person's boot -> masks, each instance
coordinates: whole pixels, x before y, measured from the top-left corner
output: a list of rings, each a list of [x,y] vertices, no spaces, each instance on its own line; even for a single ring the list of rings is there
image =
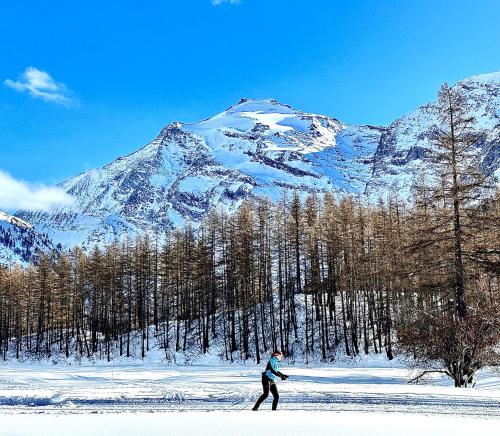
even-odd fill
[[[258,407],[256,406],[255,405],[252,409],[252,411],[258,411]]]

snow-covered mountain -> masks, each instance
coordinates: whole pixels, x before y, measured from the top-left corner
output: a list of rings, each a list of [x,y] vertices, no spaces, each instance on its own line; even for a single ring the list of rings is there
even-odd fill
[[[59,185],[75,198],[75,203],[51,213],[24,213],[20,215],[48,233],[57,241],[61,241],[68,245],[85,242],[90,243],[107,241],[120,237],[123,233],[163,232],[166,227],[179,224],[189,220],[197,223],[212,206],[232,210],[246,197],[265,195],[278,200],[283,189],[297,189],[303,192],[322,192],[328,190],[340,190],[344,192],[362,192],[372,159],[383,129],[369,126],[348,126],[335,119],[320,115],[308,114],[271,100],[244,100],[215,116],[194,124],[173,123],[164,128],[156,139],[134,153],[118,159],[102,168],[88,171]]]
[[[396,120],[387,127],[371,126],[349,126],[334,118],[300,111],[274,100],[241,99],[237,104],[210,118],[193,124],[173,123],[165,127],[153,141],[130,155],[121,157],[102,168],[87,171],[60,184],[75,199],[74,203],[50,213],[17,213],[63,245],[102,243],[119,238],[128,233],[161,233],[167,228],[187,221],[198,222],[212,206],[233,211],[246,197],[265,196],[278,200],[284,189],[298,190],[302,193],[321,192],[332,190],[340,194],[365,194],[374,199],[396,186],[401,193],[409,191],[415,171],[426,164],[430,147],[429,132],[437,121],[432,102]],[[467,93],[468,101],[481,129],[487,130],[486,140],[481,144],[485,171],[498,173],[500,134],[499,120],[500,73],[471,77],[458,83]]]
[[[366,193],[372,196],[391,187],[402,194],[407,195],[415,174],[424,166],[427,159],[431,158],[429,151],[433,148],[431,137],[434,126],[439,124],[436,114],[436,102],[431,102],[420,107],[414,111],[397,119],[389,125],[382,136],[374,158],[373,173],[367,184]],[[464,91],[470,115],[475,117],[478,131],[484,133],[483,141],[479,145],[479,152],[482,157],[483,170],[487,174],[493,174],[500,175],[500,72],[470,77],[454,85]]]
[[[31,261],[35,261],[41,251],[52,250],[55,248],[48,236],[37,232],[33,226],[25,221],[19,218],[0,211],[0,264],[23,263],[25,264]]]

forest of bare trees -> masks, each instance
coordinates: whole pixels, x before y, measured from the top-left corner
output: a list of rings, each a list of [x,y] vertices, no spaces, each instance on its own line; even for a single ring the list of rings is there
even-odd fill
[[[224,360],[260,360],[264,353],[277,348],[293,359],[330,361],[340,352],[350,356],[371,353],[385,353],[390,360],[399,350],[425,364],[442,361],[441,368],[461,386],[472,382],[474,372],[483,365],[496,362],[495,348],[500,338],[500,194],[496,191],[478,200],[474,192],[485,187],[468,166],[466,175],[460,174],[461,163],[470,164],[473,157],[467,155],[473,137],[466,136],[468,119],[461,118],[459,109],[451,121],[452,137],[446,129],[436,137],[441,147],[442,183],[431,189],[422,178],[416,182],[409,202],[400,200],[395,192],[388,200],[370,205],[350,196],[337,200],[332,194],[312,195],[301,199],[298,193],[284,194],[278,202],[262,199],[246,200],[233,215],[213,210],[197,229],[189,225],[154,237],[146,236],[84,251],[80,247],[58,255],[44,254],[35,266],[0,266],[0,351],[3,359],[27,356],[46,357],[54,353],[112,360],[113,355],[130,356],[138,343],[143,358],[151,347],[152,335],[165,351],[166,358],[175,351],[206,353],[214,349]],[[461,102],[446,101],[445,88],[441,95],[444,106]]]
[[[188,226],[164,235],[162,243],[147,237],[94,249],[87,253],[78,248],[58,256],[43,255],[37,265],[26,268],[13,266],[0,268],[0,349],[5,359],[9,351],[17,356],[27,353],[46,357],[55,352],[109,359],[114,346],[121,355],[130,356],[130,335],[140,333],[142,357],[147,353],[152,330],[167,350],[195,349],[204,354],[218,338],[223,359],[259,359],[262,353],[274,348],[282,349],[287,355],[304,359],[330,359],[340,350],[348,355],[373,352],[393,357],[398,325],[415,319],[415,314],[424,313],[428,316],[436,310],[445,311],[456,306],[455,261],[453,254],[453,238],[445,235],[454,228],[441,229],[448,209],[427,204],[425,197],[419,198],[414,207],[409,208],[395,198],[386,204],[368,206],[348,198],[337,202],[328,194],[321,198],[310,196],[302,203],[297,195],[274,204],[264,200],[244,203],[234,215],[212,213],[197,231]],[[498,195],[489,201],[467,210],[462,239],[464,289],[470,290],[475,305],[487,311],[498,311],[500,199]],[[407,347],[418,349],[418,344],[410,343]]]

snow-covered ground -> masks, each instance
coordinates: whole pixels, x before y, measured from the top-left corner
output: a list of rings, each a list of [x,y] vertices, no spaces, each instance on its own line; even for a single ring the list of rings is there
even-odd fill
[[[466,434],[473,430],[484,435],[495,434],[500,426],[500,376],[488,371],[481,373],[475,389],[454,389],[446,378],[434,377],[425,384],[407,385],[410,373],[403,366],[379,360],[331,366],[284,366],[283,371],[290,375],[290,380],[279,384],[280,410],[270,415],[270,398],[256,414],[250,410],[261,389],[260,380],[261,366],[216,364],[185,366],[170,366],[159,363],[100,365],[52,365],[48,363],[0,363],[0,434],[171,434],[255,434],[270,431],[274,434],[356,434],[385,435],[424,434]]]
[[[382,436],[410,436],[435,435],[446,436],[477,435],[484,436],[497,435],[500,422],[498,418],[465,417],[457,415],[420,415],[400,413],[391,414],[355,412],[309,412],[303,411],[259,412],[258,417],[255,412],[247,411],[235,413],[216,411],[209,413],[199,411],[160,413],[153,414],[141,411],[137,413],[116,413],[64,415],[33,414],[27,415],[0,415],[0,434],[12,436],[32,434],[45,436],[116,435],[143,435],[180,436],[189,435],[248,436],[252,435],[293,436],[323,436],[327,435],[344,436],[359,435]]]

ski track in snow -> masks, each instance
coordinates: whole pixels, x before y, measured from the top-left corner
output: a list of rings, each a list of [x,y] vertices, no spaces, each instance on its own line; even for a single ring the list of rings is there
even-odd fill
[[[260,379],[261,365],[217,365],[175,366],[156,364],[105,366],[70,366],[62,365],[9,363],[0,365],[0,414],[66,414],[189,411],[237,411],[249,410],[261,391]],[[476,416],[497,419],[500,415],[500,376],[482,371],[475,389],[454,389],[448,379],[434,376],[426,384],[408,385],[409,373],[407,369],[399,367],[347,367],[285,366],[282,370],[290,375],[289,381],[279,383],[280,409],[291,411],[370,412],[375,414],[385,412],[412,414]],[[260,408],[270,409],[271,397]]]

